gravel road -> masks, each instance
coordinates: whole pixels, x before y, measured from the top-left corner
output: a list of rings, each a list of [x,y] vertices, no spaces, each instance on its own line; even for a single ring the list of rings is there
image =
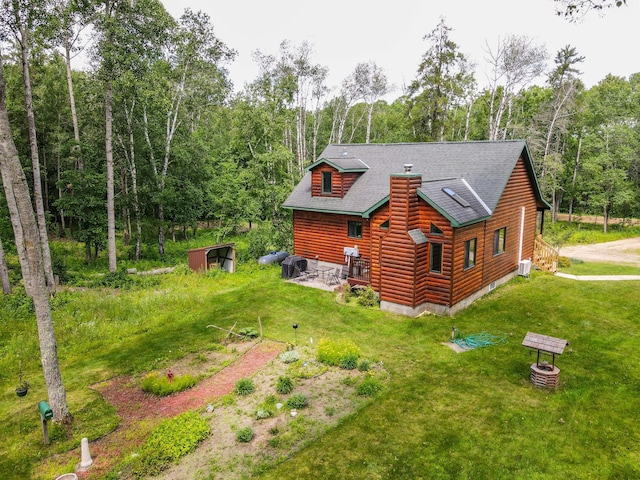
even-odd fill
[[[640,237],[627,239],[610,242],[587,245],[583,245],[562,247],[559,252],[561,256],[595,262],[606,262],[633,265],[640,267]]]

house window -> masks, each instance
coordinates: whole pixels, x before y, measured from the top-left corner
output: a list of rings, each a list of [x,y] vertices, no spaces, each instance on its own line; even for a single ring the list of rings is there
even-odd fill
[[[348,221],[348,237],[353,238],[362,238],[362,222],[356,221]]]
[[[430,226],[430,234],[435,235],[443,235],[443,231],[437,226],[433,223],[431,223]]]
[[[476,262],[476,238],[465,241],[464,264],[465,269],[475,266]]]
[[[389,221],[387,218],[387,220],[383,222],[380,226],[380,229],[383,230],[389,230]]]
[[[503,227],[494,231],[494,256],[504,253],[506,245],[506,227]]]
[[[442,244],[436,243],[430,243],[430,272],[437,273],[442,273]]]
[[[322,171],[322,193],[325,194],[331,194],[332,192],[332,172],[328,171],[324,171],[323,173]]]

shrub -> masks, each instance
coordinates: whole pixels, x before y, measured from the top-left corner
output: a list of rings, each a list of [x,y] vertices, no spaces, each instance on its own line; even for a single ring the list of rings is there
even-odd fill
[[[259,420],[268,418],[272,416],[272,412],[268,410],[264,409],[258,409],[256,413],[256,418]]]
[[[246,327],[244,328],[243,328],[238,331],[239,335],[240,335],[247,338],[257,338],[259,334],[258,333],[256,329],[252,327]]]
[[[286,404],[288,408],[295,409],[300,409],[306,407],[308,404],[308,399],[306,395],[302,394],[294,394],[287,400]]]
[[[357,289],[356,294],[356,302],[361,306],[366,307],[370,307],[377,306],[379,302],[379,299],[375,291],[369,286],[365,288],[361,289]]]
[[[382,389],[382,384],[377,378],[373,377],[369,377],[362,381],[358,386],[356,390],[357,394],[361,396],[373,396]]]
[[[356,359],[360,356],[360,349],[352,342],[348,340],[335,341],[327,339],[321,339],[318,346],[317,360],[323,363],[334,366],[338,366],[343,358],[350,356],[355,355]]]
[[[162,422],[152,433],[140,450],[138,455],[133,463],[132,470],[134,475],[139,478],[158,474],[169,464],[177,461],[182,457],[195,450],[196,446],[210,434],[208,422],[195,413],[187,412]]]
[[[293,389],[293,382],[291,378],[289,377],[284,377],[282,376],[277,379],[276,387],[276,391],[281,394],[286,394],[290,393]]]
[[[298,361],[300,357],[298,352],[294,350],[288,350],[280,354],[279,358],[286,364],[292,363]]]
[[[258,405],[256,415],[256,419],[263,419],[268,418],[274,415],[277,409],[276,407],[277,399],[274,395],[268,395],[262,403],[262,404]]]
[[[350,370],[352,370],[356,368],[358,363],[358,357],[356,354],[352,353],[348,353],[340,359],[340,363],[339,364],[340,368]]]
[[[563,256],[559,256],[558,259],[558,267],[561,268],[567,268],[571,266],[572,264],[572,259],[568,257]]]
[[[247,443],[251,441],[254,435],[253,429],[249,426],[239,429],[236,433],[236,437],[237,441],[243,443]]]
[[[171,383],[165,375],[153,374],[149,374],[144,379],[142,383],[142,390],[158,396],[166,396],[174,393],[183,391],[192,387],[197,383],[197,379],[190,375],[174,376],[174,377]]]
[[[370,361],[366,359],[364,359],[360,361],[358,365],[358,370],[362,372],[365,372],[370,370]]]
[[[94,285],[100,287],[117,288],[128,289],[135,283],[131,275],[127,273],[127,271],[124,267],[114,272],[109,272],[105,274],[99,279],[94,282]]]
[[[252,379],[248,378],[242,378],[236,382],[234,390],[236,394],[244,396],[248,395],[255,390],[255,386]]]

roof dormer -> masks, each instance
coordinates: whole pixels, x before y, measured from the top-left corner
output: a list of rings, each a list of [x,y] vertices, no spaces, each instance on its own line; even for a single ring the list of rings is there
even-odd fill
[[[367,171],[369,167],[363,162],[356,158],[345,155],[339,158],[321,158],[306,169],[312,173],[311,186],[311,196],[317,196],[332,197],[343,198],[361,174]]]

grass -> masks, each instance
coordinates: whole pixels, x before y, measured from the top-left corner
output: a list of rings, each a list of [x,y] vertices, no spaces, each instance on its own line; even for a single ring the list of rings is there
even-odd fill
[[[547,218],[545,222],[545,240],[553,245],[560,246],[600,243],[613,241],[640,236],[640,226],[635,226],[631,227],[622,225],[618,223],[609,225],[606,233],[603,232],[603,227],[601,224],[585,223],[579,223],[575,220],[570,224],[564,221],[557,221],[553,223]]]
[[[287,461],[264,473],[262,478],[490,478],[495,479],[640,478],[640,382],[638,345],[640,309],[637,282],[577,282],[536,272],[528,280],[519,277],[470,306],[453,319],[431,316],[412,319],[370,309],[339,306],[330,293],[282,282],[277,266],[260,267],[248,264],[240,266],[236,274],[199,275],[179,273],[158,277],[155,285],[144,285],[121,291],[107,288],[63,291],[56,296],[54,318],[62,371],[75,421],[71,431],[58,432],[50,446],[44,447],[35,404],[46,397],[38,355],[35,327],[27,301],[18,295],[0,299],[0,466],[5,478],[33,478],[40,460],[78,445],[83,436],[92,440],[114,429],[118,421],[114,411],[88,386],[116,375],[147,372],[168,366],[183,355],[209,350],[225,333],[205,328],[209,324],[255,328],[260,315],[265,337],[294,342],[293,322],[298,324],[298,339],[352,341],[361,348],[362,357],[382,362],[391,373],[391,383],[364,409]],[[533,387],[528,379],[530,364],[536,359],[520,344],[528,331],[566,338],[571,344],[556,362],[561,370],[559,389],[551,392]],[[449,338],[452,322],[464,333],[507,333],[508,344],[459,354],[440,344]],[[31,387],[28,396],[19,401],[14,392],[20,367]],[[48,472],[47,479],[64,472]]]
[[[564,273],[575,275],[640,275],[640,267],[613,264],[609,263],[589,262],[585,262],[573,259],[570,267],[563,267],[558,270]]]

